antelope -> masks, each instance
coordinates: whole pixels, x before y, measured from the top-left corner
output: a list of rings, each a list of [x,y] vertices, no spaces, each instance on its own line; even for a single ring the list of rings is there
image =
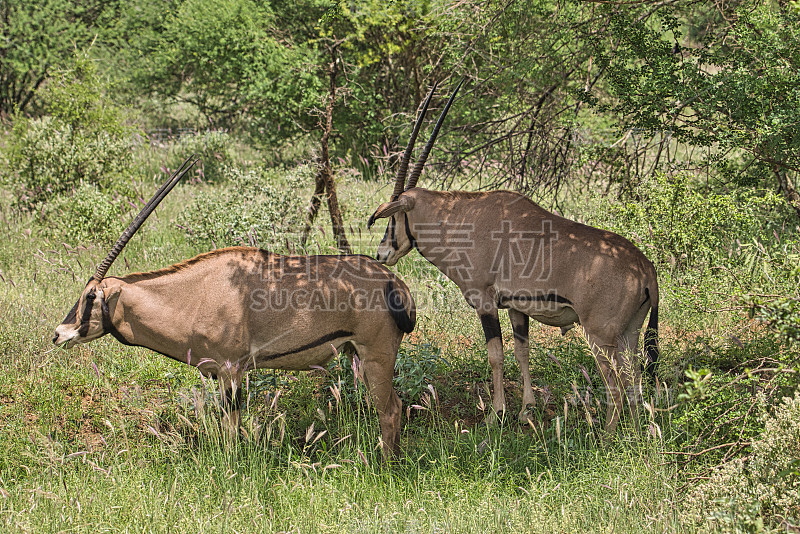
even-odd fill
[[[109,268],[136,230],[195,161],[187,160],[152,198],[118,240],[84,288],[75,305],[55,331],[52,343],[67,348],[110,334],[123,344],[144,347],[197,368],[202,374],[219,380],[223,411],[223,429],[226,435],[237,434],[239,429],[242,379],[249,370],[259,368],[306,370],[326,364],[339,349],[355,349],[361,361],[364,379],[379,414],[383,454],[388,457],[398,454],[401,402],[392,385],[396,355],[404,334],[412,332],[416,321],[415,303],[406,285],[386,267],[369,257],[358,255],[326,256],[279,255],[258,248],[234,247],[215,250],[158,270],[115,277],[106,275]]]
[[[606,386],[607,409],[605,427],[606,437],[615,432],[623,406],[621,389],[625,390],[633,414],[642,398],[640,364],[631,355],[636,352],[641,327],[650,310],[644,341],[648,373],[652,374],[657,360],[658,285],[655,267],[633,243],[615,233],[589,226],[550,213],[522,195],[512,191],[466,192],[431,191],[416,186],[427,157],[460,85],[454,90],[405,186],[409,159],[436,84],[422,107],[397,172],[392,197],[377,208],[368,221],[369,229],[377,219],[389,218],[386,230],[377,250],[376,260],[391,267],[414,248],[458,286],[469,305],[476,310],[484,332],[493,384],[492,411],[487,419],[492,422],[506,407],[503,379],[503,351],[498,309],[507,309],[513,333],[515,357],[519,365],[523,383],[521,422],[528,420],[528,407],[535,404],[529,369],[529,317],[549,326],[561,327],[562,334],[580,323]]]

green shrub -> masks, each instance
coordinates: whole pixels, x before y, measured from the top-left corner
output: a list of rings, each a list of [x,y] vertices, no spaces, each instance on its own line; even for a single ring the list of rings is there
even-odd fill
[[[8,162],[17,186],[17,205],[25,209],[39,209],[48,201],[59,195],[69,195],[83,184],[91,185],[102,191],[116,190],[133,197],[130,187],[128,164],[130,159],[130,141],[116,137],[108,132],[85,132],[51,117],[18,121],[13,131],[13,147]]]
[[[89,242],[107,245],[112,243],[121,235],[125,225],[123,214],[127,211],[122,203],[114,200],[100,191],[95,185],[83,183],[71,194],[63,194],[56,197],[44,206],[42,213],[42,221],[45,227],[44,232],[48,237],[75,245]]]
[[[764,430],[759,439],[753,442],[751,455],[720,465],[708,480],[702,482],[690,492],[686,501],[687,515],[699,528],[721,532],[733,532],[794,531],[800,528],[800,390],[791,398],[785,398],[775,409],[773,414],[762,416]]]
[[[83,184],[93,185],[103,192],[112,190],[133,197],[133,192],[130,188],[130,165],[132,161],[133,130],[124,124],[121,111],[105,98],[106,85],[100,80],[93,62],[85,55],[78,54],[71,67],[58,73],[50,80],[42,94],[49,115],[41,118],[31,119],[19,116],[14,119],[14,127],[7,143],[6,176],[15,185],[18,206],[24,209],[40,209],[47,201],[61,194],[70,194]]]
[[[758,194],[750,190],[740,189],[730,192],[709,191],[696,185],[692,176],[686,172],[672,176],[658,175],[641,183],[634,192],[637,199],[622,203],[616,203],[611,206],[611,214],[617,226],[614,230],[632,239],[646,244],[646,251],[651,258],[659,263],[682,266],[703,267],[709,266],[722,254],[727,255],[738,242],[750,242],[752,238],[766,234],[763,221],[766,214],[785,204],[776,194],[768,192]]]
[[[756,292],[748,296],[746,300],[750,307],[750,316],[755,318],[764,323],[770,328],[778,339],[796,347],[800,342],[800,251],[800,247],[795,242],[793,251],[784,250],[777,254],[769,254],[765,252],[760,259],[760,272],[764,278],[781,280],[788,294],[782,295],[766,294]]]
[[[222,174],[227,183],[224,188],[220,187],[199,193],[189,207],[180,214],[178,223],[192,243],[201,248],[245,245],[260,246],[275,251],[285,250],[287,242],[295,242],[286,235],[301,231],[302,207],[300,197],[296,192],[300,179],[291,177],[283,191],[273,184],[279,179],[273,172],[257,169],[243,171],[239,169],[226,167]]]

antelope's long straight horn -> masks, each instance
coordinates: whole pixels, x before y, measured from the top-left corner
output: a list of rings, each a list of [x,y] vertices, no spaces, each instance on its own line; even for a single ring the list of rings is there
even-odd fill
[[[428,156],[450,107],[457,93],[464,82],[463,78],[452,94],[443,110],[431,135],[425,147],[410,176],[406,190],[410,189],[416,186],[417,181],[422,171]]]
[[[411,155],[420,129],[427,111],[430,101],[439,83],[435,82],[428,95],[425,101],[421,112],[416,122],[397,172],[394,190],[390,201],[395,201],[404,190],[405,180]]]
[[[159,189],[122,234],[113,247],[107,256],[98,267],[93,277],[98,281],[102,281],[111,265],[130,239],[163,199],[195,164],[199,158],[196,154],[193,154],[182,163],[182,164]]]

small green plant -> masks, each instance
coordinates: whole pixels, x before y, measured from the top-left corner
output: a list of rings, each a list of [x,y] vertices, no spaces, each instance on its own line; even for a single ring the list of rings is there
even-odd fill
[[[199,176],[207,182],[218,182],[225,179],[229,175],[226,171],[226,167],[230,166],[233,159],[231,148],[233,141],[231,135],[225,131],[213,130],[182,136],[175,145],[174,152],[179,155],[194,153],[200,155]]]
[[[120,235],[124,227],[124,218],[120,216],[126,211],[123,205],[106,194],[101,193],[97,186],[87,183],[79,185],[73,195],[63,194],[56,197],[44,207],[42,214],[43,230],[49,237],[66,241],[75,245],[89,242],[105,244],[110,244]]]
[[[721,252],[728,251],[738,240],[744,241],[763,233],[761,226],[764,215],[784,204],[776,194],[767,192],[760,194],[745,190],[726,192],[704,190],[696,185],[692,176],[687,173],[680,173],[672,176],[658,175],[640,184],[634,193],[636,200],[612,206],[612,213],[618,226],[615,230],[633,239],[643,241],[649,245],[645,250],[658,263],[684,267],[688,266],[701,267],[710,265]]]
[[[403,344],[398,353],[395,365],[395,372],[394,385],[405,404],[415,403],[419,401],[423,393],[428,392],[435,376],[442,373],[449,365],[448,361],[442,357],[440,348],[430,343]]]

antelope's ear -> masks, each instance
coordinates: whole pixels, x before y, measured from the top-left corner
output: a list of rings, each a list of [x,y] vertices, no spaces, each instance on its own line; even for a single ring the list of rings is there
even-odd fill
[[[407,196],[403,196],[397,200],[381,204],[371,216],[368,221],[367,226],[368,230],[372,226],[377,219],[390,217],[391,216],[398,212],[409,212],[414,206],[414,199]]]

